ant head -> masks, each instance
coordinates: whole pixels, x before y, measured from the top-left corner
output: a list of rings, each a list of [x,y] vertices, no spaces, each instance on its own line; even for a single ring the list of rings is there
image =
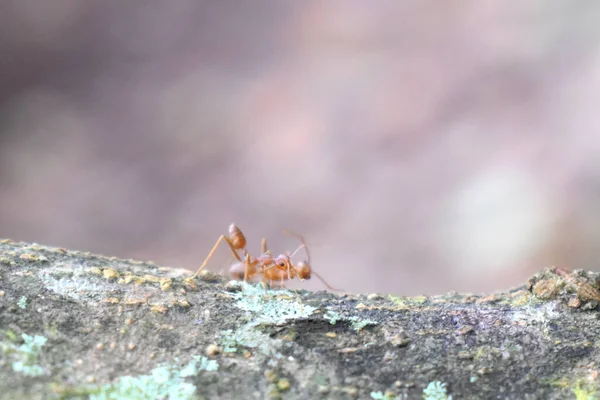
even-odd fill
[[[297,264],[295,268],[297,273],[298,278],[302,280],[307,280],[311,278],[311,268],[309,263],[305,261],[302,261]]]

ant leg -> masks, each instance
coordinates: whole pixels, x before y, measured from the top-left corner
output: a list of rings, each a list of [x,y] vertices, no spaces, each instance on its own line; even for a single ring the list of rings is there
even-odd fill
[[[264,254],[268,251],[267,242],[266,238],[262,238],[261,245],[261,250],[262,254]]]
[[[266,276],[267,275],[263,274],[263,281],[264,293],[265,299],[269,299],[269,297],[267,293],[267,281]]]
[[[246,252],[245,258],[244,263],[245,261],[244,276],[244,282],[247,282],[249,277],[250,258],[250,255]]]
[[[193,276],[194,279],[199,273],[206,265],[210,259],[213,255],[221,241],[223,240],[227,243],[236,259],[240,262],[242,261],[237,252],[235,248],[228,237],[224,235],[221,235],[210,252],[209,253],[205,260]]]
[[[263,284],[265,292],[265,298],[269,299],[269,297],[267,294],[267,273],[266,273],[268,269],[275,267],[275,263],[272,263],[267,265],[263,264],[262,264]],[[272,290],[272,279],[269,279],[269,286]]]

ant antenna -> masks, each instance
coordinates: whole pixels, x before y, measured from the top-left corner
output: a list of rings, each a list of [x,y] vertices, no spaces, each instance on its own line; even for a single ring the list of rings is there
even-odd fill
[[[292,257],[298,251],[302,248],[304,248],[307,256],[307,264],[311,265],[310,253],[307,245],[303,236],[302,235],[284,228],[282,233],[294,236],[300,240],[302,244],[290,257]],[[311,273],[313,274],[323,282],[328,289],[336,291],[341,291],[341,289],[334,288],[325,281],[316,271],[312,270]]]
[[[295,232],[285,229],[283,229],[283,233],[292,236],[294,236],[299,239],[302,244],[293,254],[294,254],[302,248],[304,248],[307,256],[307,260],[308,264],[311,264],[311,261],[309,249],[303,236]]]
[[[306,245],[305,244],[301,244],[291,255],[288,256],[291,258],[293,258],[296,253],[303,248],[306,248]]]

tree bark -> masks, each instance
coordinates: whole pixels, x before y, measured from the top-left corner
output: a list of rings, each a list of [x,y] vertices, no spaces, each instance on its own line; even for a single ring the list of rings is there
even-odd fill
[[[600,334],[598,274],[584,271],[568,273],[554,269],[544,270],[516,289],[486,296],[453,293],[430,297],[415,297],[278,290],[265,291],[260,284],[242,284],[208,272],[193,280],[190,271],[141,262],[6,240],[0,241],[0,393],[1,399],[104,398],[141,399],[169,398],[272,399],[369,399],[373,398],[446,399],[566,399],[595,393],[598,382]],[[436,388],[447,395],[426,395]]]

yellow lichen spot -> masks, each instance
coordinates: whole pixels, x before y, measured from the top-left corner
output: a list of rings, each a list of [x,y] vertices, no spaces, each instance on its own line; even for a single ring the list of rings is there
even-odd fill
[[[291,385],[289,380],[285,378],[281,379],[277,382],[277,388],[281,391],[287,391],[290,389]]]
[[[469,325],[465,325],[457,330],[456,333],[459,335],[466,335],[470,334],[474,332],[474,328],[473,327]]]
[[[172,303],[173,306],[177,306],[185,308],[188,308],[192,305],[185,299],[176,299],[178,300],[173,300]]]
[[[7,257],[0,257],[0,264],[4,264],[8,265],[13,266],[16,264],[14,261]]]
[[[531,299],[532,296],[530,292],[525,291],[521,291],[520,293],[519,291],[519,295],[513,297],[512,301],[512,305],[517,306],[522,306],[528,304]]]
[[[151,307],[151,311],[155,313],[161,313],[163,314],[167,312],[168,310],[168,308],[166,306],[162,305],[155,305]]]
[[[119,279],[118,283],[121,284],[128,284],[132,282],[137,277],[130,272],[128,271],[126,272],[125,272],[123,276]]]
[[[227,299],[227,300],[235,298],[233,296],[223,293],[218,293],[217,292],[216,297],[222,299]]]
[[[479,347],[476,352],[474,356],[474,359],[477,360],[482,358],[488,354],[486,351],[487,350],[483,347]]]
[[[2,239],[1,241],[0,239],[0,244],[9,244],[13,242],[11,239]]]
[[[358,351],[358,348],[352,347],[349,347],[341,349],[337,352],[344,354],[354,353]]]
[[[390,300],[396,305],[397,309],[401,310],[405,309],[409,309],[409,306],[406,301],[402,298],[398,296],[390,295],[388,295],[388,299]]]
[[[411,299],[414,303],[421,304],[427,301],[427,297],[425,296],[416,296]]]
[[[144,304],[148,301],[147,300],[146,298],[126,298],[123,302],[122,304],[127,305],[139,305]]]
[[[330,338],[336,338],[337,336],[338,335],[334,332],[327,332],[325,335]]]
[[[184,286],[187,290],[193,291],[197,291],[198,290],[198,286],[194,279],[190,277],[188,277],[183,280]]]
[[[102,271],[102,273],[104,278],[110,280],[118,278],[120,274],[115,270],[110,268],[107,268]]]
[[[280,340],[290,342],[296,340],[297,334],[298,333],[294,330],[292,330],[287,333],[279,337]]]
[[[500,299],[500,297],[494,294],[477,299],[476,302],[478,304],[486,304],[495,303],[499,301]]]
[[[392,399],[397,398],[396,393],[390,390],[389,390],[384,393],[384,399]]]
[[[568,302],[568,306],[574,308],[579,308],[581,305],[581,300],[577,297],[572,297]]]
[[[96,267],[92,267],[90,268],[89,268],[88,272],[94,275],[102,276],[103,274],[103,272],[101,268]]]
[[[434,304],[440,304],[447,303],[448,301],[448,299],[443,296],[435,296],[431,298],[431,302]]]
[[[103,300],[104,303],[117,304],[120,302],[120,299],[119,299],[115,297],[110,297]]]
[[[267,370],[264,372],[264,376],[268,382],[275,383],[278,379],[278,377],[275,371],[271,370]]]
[[[45,256],[41,255],[37,255],[29,253],[24,253],[19,256],[19,259],[26,261],[34,262],[37,261],[46,261],[48,260]]]
[[[559,288],[559,279],[545,279],[539,281],[533,285],[532,290],[536,297],[540,299],[546,300],[555,297],[558,292]]]
[[[160,286],[162,291],[167,291],[171,289],[172,287],[172,280],[170,279],[165,279],[160,282]]]
[[[410,339],[403,335],[399,334],[394,336],[390,339],[390,343],[395,346],[399,347],[403,347],[407,346],[410,342]]]
[[[163,278],[155,275],[147,274],[145,275],[143,275],[142,278],[145,282],[149,282],[158,283],[165,278]]]
[[[360,303],[356,305],[355,308],[358,309],[366,309],[367,307],[364,303]]]
[[[575,400],[592,400],[596,398],[597,392],[594,386],[585,384],[583,387],[580,381],[572,388],[572,392],[575,396]]]
[[[147,282],[145,278],[140,276],[134,275],[132,275],[133,284],[137,286],[140,286]]]
[[[280,400],[282,399],[281,394],[277,389],[273,389],[267,393],[267,397],[265,397],[269,400]]]
[[[222,350],[218,345],[213,343],[207,346],[206,351],[207,356],[212,357],[213,357],[219,354]]]
[[[206,270],[202,270],[198,275],[198,278],[203,281],[206,282],[216,282],[220,280],[220,275],[217,274],[213,272],[209,271],[205,269]]]

